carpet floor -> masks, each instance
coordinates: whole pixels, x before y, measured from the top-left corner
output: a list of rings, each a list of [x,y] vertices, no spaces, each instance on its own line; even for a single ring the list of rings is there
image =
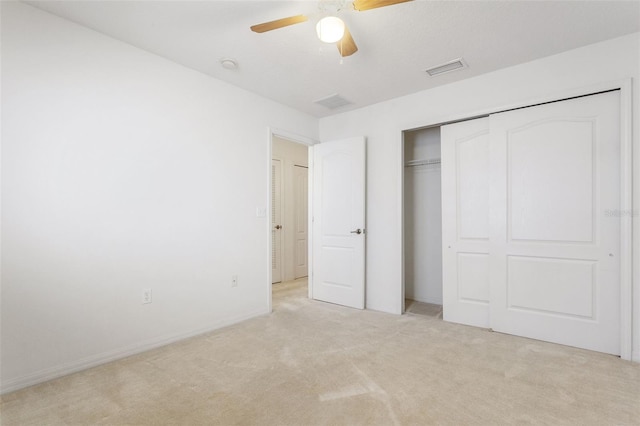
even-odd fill
[[[640,366],[612,356],[444,322],[436,316],[409,312],[401,316],[351,309],[307,299],[306,280],[274,285],[274,310],[272,314],[5,395],[0,404],[1,425],[390,425],[546,425],[640,425]]]

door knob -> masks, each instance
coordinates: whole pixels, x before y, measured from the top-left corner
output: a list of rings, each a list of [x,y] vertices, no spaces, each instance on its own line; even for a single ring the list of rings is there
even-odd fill
[[[278,230],[282,228],[282,226],[280,225],[276,225],[275,228],[276,229]]]
[[[350,231],[350,233],[354,234],[352,233],[358,234],[358,235],[363,233],[364,231],[359,228],[354,231]]]

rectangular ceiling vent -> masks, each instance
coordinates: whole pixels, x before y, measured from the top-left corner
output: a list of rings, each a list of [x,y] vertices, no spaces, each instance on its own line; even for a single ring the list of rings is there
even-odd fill
[[[314,101],[314,103],[321,105],[331,110],[339,108],[346,105],[352,104],[353,103],[342,97],[338,94],[334,94],[327,97],[320,99]]]
[[[459,58],[448,62],[444,64],[427,69],[426,71],[430,76],[434,76],[453,71],[461,69],[468,67],[462,58]]]

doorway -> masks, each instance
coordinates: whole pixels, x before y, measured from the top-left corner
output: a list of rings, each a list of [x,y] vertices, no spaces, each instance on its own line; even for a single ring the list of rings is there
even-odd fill
[[[287,282],[304,278],[308,273],[308,146],[277,135],[272,135],[271,164],[271,248],[272,284]]]
[[[284,283],[306,274],[310,279],[297,278],[305,281],[308,297],[313,299],[361,309],[365,307],[365,193],[366,181],[365,170],[366,138],[361,136],[326,142],[317,146],[316,141],[279,131],[270,131],[269,167],[267,176],[269,208],[257,210],[268,214],[269,221],[265,223],[268,237],[269,263],[268,299],[270,310],[273,306],[274,268],[280,268],[280,282]],[[298,193],[305,194],[297,197],[297,216],[287,212],[285,198],[287,179],[287,162],[280,152],[280,148],[297,149],[299,161],[290,161],[292,174],[297,180]],[[278,175],[274,176],[274,160],[280,160],[282,171],[280,200],[271,195],[278,192]],[[296,248],[288,259],[284,246],[293,239]],[[278,252],[272,249],[282,240],[283,249]],[[286,218],[298,217],[298,223],[292,222]],[[306,153],[307,169],[302,156]],[[276,223],[273,219],[281,218],[282,223]],[[305,191],[305,176],[308,183]],[[299,258],[295,262],[296,251]]]
[[[404,269],[405,273],[404,288],[405,299],[403,311],[442,319],[443,290],[442,285],[442,229],[441,204],[440,127],[431,127],[404,132]]]

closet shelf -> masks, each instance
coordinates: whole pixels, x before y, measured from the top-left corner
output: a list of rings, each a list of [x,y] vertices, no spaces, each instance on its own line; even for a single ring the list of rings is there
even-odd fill
[[[427,165],[436,165],[441,163],[441,159],[439,158],[434,158],[432,159],[412,160],[408,161],[405,163],[405,167],[413,167]]]

